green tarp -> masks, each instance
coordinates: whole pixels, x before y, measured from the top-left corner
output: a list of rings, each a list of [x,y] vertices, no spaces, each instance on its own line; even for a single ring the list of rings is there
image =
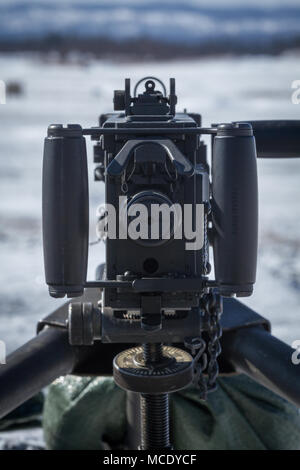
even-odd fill
[[[210,394],[206,402],[200,399],[197,390],[191,387],[181,392],[170,395],[170,407],[173,448],[180,450],[255,449],[285,449],[300,450],[300,417],[298,409],[273,393],[244,375],[219,377],[217,391]],[[126,393],[115,386],[112,378],[95,378],[69,376],[57,379],[51,386],[44,407],[44,433],[48,449],[90,449],[123,448],[126,436],[126,417],[125,413]]]

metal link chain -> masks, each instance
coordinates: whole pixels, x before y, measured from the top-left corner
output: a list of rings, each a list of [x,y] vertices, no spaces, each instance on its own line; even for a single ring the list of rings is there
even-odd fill
[[[222,329],[220,323],[220,318],[222,311],[222,300],[221,295],[212,290],[207,296],[207,301],[205,307],[208,314],[209,324],[208,332],[209,336],[209,339],[207,347],[209,358],[207,370],[207,391],[210,392],[216,390],[216,380],[218,375],[219,369],[218,363],[217,359],[221,352],[221,346],[219,340],[222,334]]]
[[[202,298],[202,308],[205,314],[205,318],[207,323],[207,328],[209,339],[207,344],[201,335],[194,338],[186,338],[185,345],[191,352],[194,359],[194,378],[193,382],[199,390],[201,397],[204,401],[207,397],[207,393],[214,391],[216,388],[216,381],[219,370],[217,359],[221,352],[220,338],[222,334],[222,331],[220,323],[220,318],[222,311],[222,298],[216,290],[209,290],[211,291]],[[204,376],[204,370],[207,374],[207,377]]]
[[[206,401],[207,391],[207,384],[205,379],[203,373],[207,366],[207,354],[205,353],[206,347],[206,343],[202,337],[202,336],[191,338],[186,338],[184,343],[186,347],[190,350],[194,360],[193,363],[194,367],[193,374],[193,384],[199,389],[201,398]]]

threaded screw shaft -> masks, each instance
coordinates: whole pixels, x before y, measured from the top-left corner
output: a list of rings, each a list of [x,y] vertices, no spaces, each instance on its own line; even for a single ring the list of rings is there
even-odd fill
[[[168,394],[141,394],[140,398],[141,408],[141,447],[143,450],[156,449],[170,448],[169,417],[169,398]],[[163,357],[163,348],[162,344],[144,344],[143,347],[144,359],[146,364],[152,364],[159,363]]]
[[[143,345],[143,351],[144,359],[146,364],[152,363],[158,363],[162,360],[163,356],[163,348],[162,344],[158,343],[151,344],[147,343]]]
[[[142,449],[161,449],[170,447],[169,424],[169,398],[168,394],[160,394],[156,395],[152,394],[142,394],[140,402],[141,402],[141,445]]]

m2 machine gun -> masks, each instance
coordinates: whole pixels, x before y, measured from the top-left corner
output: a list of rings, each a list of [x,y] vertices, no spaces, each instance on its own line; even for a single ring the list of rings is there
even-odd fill
[[[116,384],[127,392],[129,433],[134,433],[130,425],[135,416],[139,416],[139,433],[128,438],[129,448],[152,449],[172,449],[169,428],[169,394],[194,385],[203,399],[215,389],[218,373],[244,372],[300,407],[300,376],[291,360],[293,349],[271,336],[269,322],[234,298],[251,296],[256,276],[258,219],[257,157],[300,157],[300,121],[264,121],[224,123],[207,128],[201,127],[201,114],[176,112],[175,80],[171,78],[168,94],[164,83],[153,77],[147,77],[137,82],[132,97],[130,79],[125,79],[125,89],[114,92],[114,113],[101,114],[98,127],[84,129],[79,125],[50,125],[45,139],[43,173],[43,238],[46,280],[51,296],[75,298],[38,323],[38,336],[12,354],[1,371],[0,409],[3,416],[59,376],[65,374],[113,375]],[[86,135],[94,141],[95,180],[105,183],[105,203],[98,212],[97,234],[105,243],[106,257],[104,265],[99,264],[95,281],[87,281],[89,233],[89,204]],[[210,134],[212,141],[211,167],[207,160],[207,147],[201,138]],[[214,278],[210,276],[210,246],[213,252]]]

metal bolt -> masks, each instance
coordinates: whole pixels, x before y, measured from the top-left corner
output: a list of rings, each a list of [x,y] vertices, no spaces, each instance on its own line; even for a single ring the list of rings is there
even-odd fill
[[[170,448],[169,415],[169,394],[140,394],[141,418],[141,447],[143,450],[156,449]],[[143,344],[143,350],[145,363],[154,365],[159,363],[163,358],[163,349],[162,344]]]

